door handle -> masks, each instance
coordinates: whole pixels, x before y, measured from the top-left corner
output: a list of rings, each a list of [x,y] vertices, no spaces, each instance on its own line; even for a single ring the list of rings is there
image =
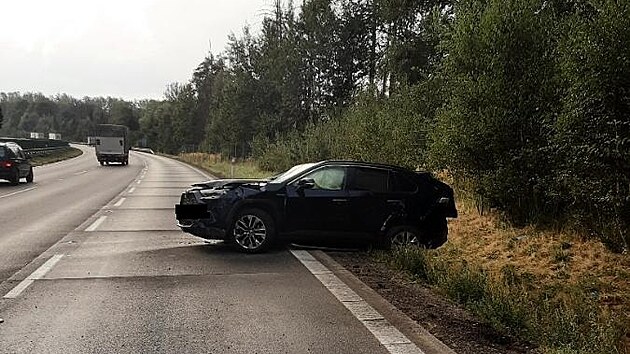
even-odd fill
[[[344,199],[338,198],[340,199],[332,199],[332,202],[335,203],[344,203],[348,202],[348,199]]]

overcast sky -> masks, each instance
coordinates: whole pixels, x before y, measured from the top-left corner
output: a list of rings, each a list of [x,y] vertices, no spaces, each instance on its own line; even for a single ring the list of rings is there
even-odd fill
[[[0,92],[41,92],[46,95],[66,93],[79,98],[85,96],[110,96],[128,99],[162,98],[166,85],[172,82],[184,82],[189,80],[194,69],[207,54],[211,43],[213,53],[220,53],[225,47],[229,33],[241,34],[244,25],[249,24],[255,32],[259,30],[264,12],[270,11],[272,0],[0,0]]]

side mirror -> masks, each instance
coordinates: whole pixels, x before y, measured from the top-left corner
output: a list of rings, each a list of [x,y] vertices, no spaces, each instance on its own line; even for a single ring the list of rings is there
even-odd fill
[[[298,190],[311,189],[315,187],[315,181],[311,178],[303,178],[297,182],[297,186]]]

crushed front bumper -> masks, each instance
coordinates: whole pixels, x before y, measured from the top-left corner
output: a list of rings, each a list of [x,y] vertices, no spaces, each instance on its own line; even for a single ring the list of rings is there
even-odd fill
[[[205,239],[225,239],[226,233],[224,229],[216,227],[216,219],[212,213],[207,210],[207,205],[203,204],[176,204],[176,212],[177,224],[183,231]]]

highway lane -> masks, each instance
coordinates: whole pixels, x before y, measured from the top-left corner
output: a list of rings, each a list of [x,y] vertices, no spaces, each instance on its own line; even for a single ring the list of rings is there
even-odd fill
[[[132,157],[129,166],[100,166],[96,160],[93,148],[77,145],[84,153],[76,158],[34,168],[35,183],[12,186],[7,182],[0,180],[0,283],[6,280],[18,270],[22,268],[101,208],[135,178],[144,167],[144,160]]]
[[[108,176],[117,180],[118,185],[112,188],[113,199],[103,202],[103,208],[39,256],[35,265],[26,266],[0,287],[1,292],[12,296],[0,299],[0,317],[5,320],[0,326],[0,353],[327,353],[388,353],[387,348],[334,296],[353,297],[342,288],[334,295],[285,248],[263,254],[245,255],[219,242],[207,242],[183,233],[176,227],[173,208],[181,192],[190,184],[205,179],[199,172],[178,162],[154,155],[134,154],[129,171],[140,171],[139,177],[128,182],[117,174],[119,170]],[[413,348],[402,345],[396,353],[419,353]]]

